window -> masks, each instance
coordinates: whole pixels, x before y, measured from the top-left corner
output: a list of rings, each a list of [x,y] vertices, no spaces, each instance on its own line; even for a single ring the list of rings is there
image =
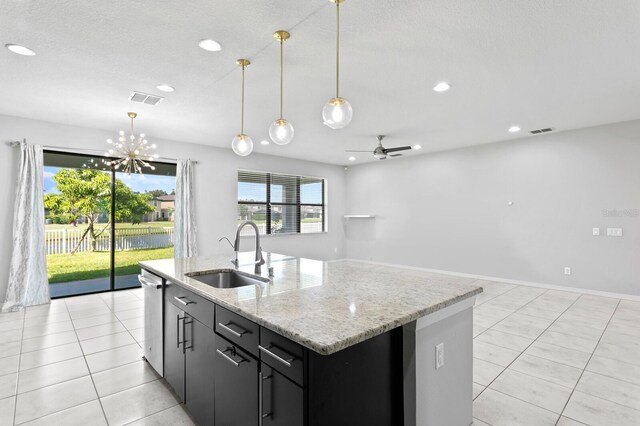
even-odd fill
[[[326,226],[325,179],[319,178],[241,170],[238,173],[238,224],[249,219],[257,224],[261,234],[310,233],[325,232]],[[244,228],[241,235],[250,235],[252,230]]]
[[[45,246],[51,297],[60,297],[141,286],[137,277],[140,272],[139,261],[173,257],[174,225],[168,220],[153,222],[161,216],[155,209],[153,199],[171,193],[175,188],[176,165],[154,162],[155,170],[145,169],[143,175],[133,173],[129,175],[114,170],[102,162],[102,158],[72,153],[44,151]]]

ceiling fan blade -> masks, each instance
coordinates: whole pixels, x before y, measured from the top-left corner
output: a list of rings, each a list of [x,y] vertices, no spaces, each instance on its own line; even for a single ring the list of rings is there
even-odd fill
[[[403,156],[403,154],[399,153],[395,153],[397,154],[391,154],[388,156],[392,157],[396,157]]]
[[[409,150],[413,148],[410,146],[404,146],[404,147],[386,148],[384,150],[385,153],[394,152],[398,151]]]
[[[363,152],[370,153],[373,151],[369,150],[345,150],[345,152]]]

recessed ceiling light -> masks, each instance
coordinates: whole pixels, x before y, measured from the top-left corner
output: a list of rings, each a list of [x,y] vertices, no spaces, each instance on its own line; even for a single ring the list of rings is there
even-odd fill
[[[271,143],[267,140],[265,139],[261,141],[261,144],[264,145],[268,145]]]
[[[437,92],[445,92],[449,90],[451,86],[450,85],[449,83],[445,82],[441,82],[434,86],[433,90]]]
[[[176,89],[175,88],[169,85],[163,84],[157,86],[157,89],[166,92],[172,92]]]
[[[221,51],[222,47],[217,41],[209,39],[202,39],[198,44],[202,49],[213,52]]]
[[[514,125],[515,126],[512,126],[507,130],[511,133],[516,133],[520,131],[522,129],[518,126]]]
[[[422,148],[421,145],[417,144],[413,146],[413,149],[418,150]]]
[[[5,44],[5,47],[14,53],[25,56],[32,56],[36,55],[36,53],[30,49],[26,47],[20,45],[14,44]]]
[[[356,159],[356,157],[352,156],[351,156],[347,159],[350,161],[355,161]]]

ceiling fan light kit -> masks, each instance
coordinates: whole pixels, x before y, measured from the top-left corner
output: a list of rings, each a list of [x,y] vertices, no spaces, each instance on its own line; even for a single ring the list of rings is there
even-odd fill
[[[353,111],[352,107],[348,101],[339,95],[340,59],[340,4],[346,0],[329,0],[336,5],[336,92],[336,96],[328,100],[322,111],[323,121],[325,125],[332,129],[342,129],[349,125],[353,117]]]
[[[232,149],[238,156],[247,156],[253,152],[253,141],[248,135],[244,134],[244,110],[245,88],[245,69],[251,62],[247,59],[237,59],[236,64],[240,66],[242,70],[241,115],[241,132],[235,136],[232,141]]]
[[[290,33],[283,30],[279,30],[274,33],[274,37],[279,41],[280,45],[280,117],[272,123],[269,129],[269,136],[274,143],[278,145],[285,145],[290,143],[294,136],[294,128],[292,124],[283,117],[283,74],[284,64],[283,60],[284,56],[284,48],[283,50],[284,41],[290,38]]]

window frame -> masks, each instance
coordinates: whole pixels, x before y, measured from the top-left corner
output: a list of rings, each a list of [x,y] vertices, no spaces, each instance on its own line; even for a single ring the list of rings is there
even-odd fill
[[[236,190],[240,181],[241,174],[261,174],[265,176],[266,192],[266,199],[264,202],[258,201],[244,201],[239,199],[239,193],[236,193],[237,205],[260,206],[264,206],[266,214],[265,215],[266,224],[265,231],[261,236],[283,235],[299,235],[327,233],[327,220],[326,216],[327,208],[327,196],[326,192],[327,184],[327,179],[322,177],[308,176],[303,176],[294,174],[238,169],[237,173]],[[271,201],[271,186],[274,175],[279,176],[294,177],[296,181],[296,202],[275,202]],[[272,211],[274,206],[291,206],[296,208],[296,231],[292,232],[272,233]],[[301,213],[303,207],[319,207],[322,211],[322,224],[321,231],[302,233],[302,220]],[[301,179],[316,179],[320,181],[322,185],[321,190],[321,203],[301,203]]]

